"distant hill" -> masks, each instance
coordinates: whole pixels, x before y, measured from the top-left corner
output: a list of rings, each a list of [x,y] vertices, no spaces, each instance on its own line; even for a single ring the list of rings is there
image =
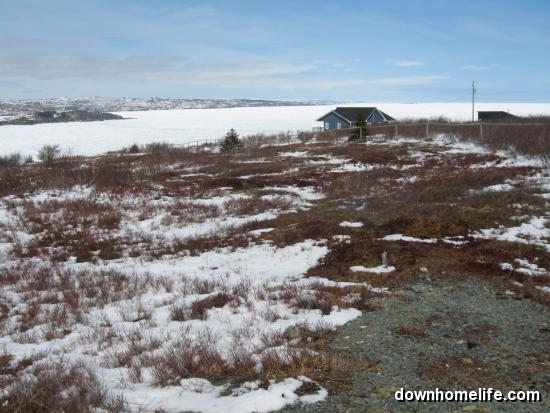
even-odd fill
[[[36,111],[24,116],[16,117],[4,121],[0,121],[0,126],[7,125],[32,125],[46,123],[84,122],[125,119],[122,116],[110,113],[86,110],[73,110],[61,112],[51,110],[49,111]]]
[[[32,100],[0,101],[0,116],[16,116],[38,111],[55,111],[60,112],[81,110],[107,112],[187,109],[212,108],[253,107],[268,106],[298,106],[326,103],[331,102],[291,101],[263,100],[249,99],[188,99],[152,97],[148,98],[126,98],[84,97],[82,98],[57,98]]]

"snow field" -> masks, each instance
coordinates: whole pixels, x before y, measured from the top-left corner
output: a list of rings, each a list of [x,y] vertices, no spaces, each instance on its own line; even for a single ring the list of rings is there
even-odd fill
[[[333,109],[338,105],[319,105],[321,106],[255,107],[207,109],[165,110],[120,112],[116,113],[129,119],[98,122],[82,122],[58,124],[44,124],[28,126],[4,126],[0,128],[0,155],[16,152],[34,156],[43,145],[59,144],[64,151],[68,150],[77,155],[94,155],[127,147],[135,143],[142,144],[161,141],[176,144],[185,144],[190,142],[219,139],[232,127],[242,136],[257,134],[275,134],[283,132],[310,131],[321,124],[315,120]],[[471,107],[469,103],[398,103],[369,102],[343,104],[338,106],[376,106],[397,119],[424,118],[443,116],[455,120],[469,120],[471,116]],[[550,104],[508,103],[478,103],[477,110],[509,110],[516,115],[537,115],[550,113]]]

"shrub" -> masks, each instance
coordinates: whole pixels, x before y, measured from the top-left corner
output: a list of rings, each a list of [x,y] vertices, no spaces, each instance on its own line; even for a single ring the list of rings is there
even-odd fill
[[[4,156],[0,156],[0,167],[10,167],[17,166],[21,164],[23,159],[22,155],[19,153],[14,153]]]
[[[52,163],[55,159],[59,157],[61,151],[59,145],[44,145],[39,151],[37,156],[40,161],[46,163]]]
[[[81,363],[68,365],[63,360],[34,363],[28,372],[33,375],[25,374],[21,371],[7,369],[2,377],[8,377],[5,389],[0,397],[0,412],[87,412],[92,412],[100,410],[109,411],[124,411],[125,404],[122,399],[111,396],[101,384],[92,369]]]
[[[174,146],[166,142],[154,142],[152,143],[146,144],[144,148],[144,151],[148,153],[157,154],[170,151],[173,147]]]
[[[182,306],[184,305],[174,304],[171,309],[171,318],[175,321],[185,321],[193,319],[205,320],[207,317],[207,310],[211,308],[221,308],[231,301],[232,297],[228,294],[224,293],[218,293],[193,302],[190,307]]]
[[[190,335],[188,330],[185,330],[178,340],[168,345],[159,355],[156,359],[152,369],[152,373],[153,383],[158,386],[177,385],[182,379],[194,377],[203,378],[210,380],[218,380],[226,376],[230,370],[230,366],[226,362],[221,356],[216,349],[216,339],[209,330],[205,330],[195,338]]]
[[[0,192],[9,191],[14,191],[21,188],[25,182],[25,177],[22,168],[18,166],[13,167],[0,167]]]

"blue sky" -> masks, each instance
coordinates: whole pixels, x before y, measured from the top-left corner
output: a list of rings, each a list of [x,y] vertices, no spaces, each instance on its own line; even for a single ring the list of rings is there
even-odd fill
[[[475,78],[478,82],[478,100],[490,102],[550,102],[550,1],[464,0],[387,1],[233,0],[229,1],[145,0],[88,1],[48,0],[0,0],[0,99],[12,99],[69,96],[145,96],[223,98],[312,99],[346,101],[467,101],[470,97],[470,83]]]

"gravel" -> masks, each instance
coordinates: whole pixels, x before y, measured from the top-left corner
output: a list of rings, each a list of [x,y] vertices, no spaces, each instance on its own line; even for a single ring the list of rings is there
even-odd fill
[[[314,405],[297,405],[287,408],[282,412],[391,412],[395,411],[414,412],[418,411],[435,412],[501,412],[550,411],[550,402],[547,397],[550,385],[550,320],[548,308],[528,300],[516,300],[496,293],[495,289],[479,279],[458,280],[454,278],[416,284],[402,291],[402,296],[377,299],[383,305],[382,309],[364,314],[358,319],[341,328],[333,346],[349,353],[358,359],[369,359],[371,366],[355,377],[351,390],[330,389],[328,400]],[[540,390],[543,399],[542,403],[441,403],[399,402],[394,399],[395,391],[403,386],[407,390],[429,390],[438,387],[443,389],[456,390],[469,390],[483,387],[504,390]]]

